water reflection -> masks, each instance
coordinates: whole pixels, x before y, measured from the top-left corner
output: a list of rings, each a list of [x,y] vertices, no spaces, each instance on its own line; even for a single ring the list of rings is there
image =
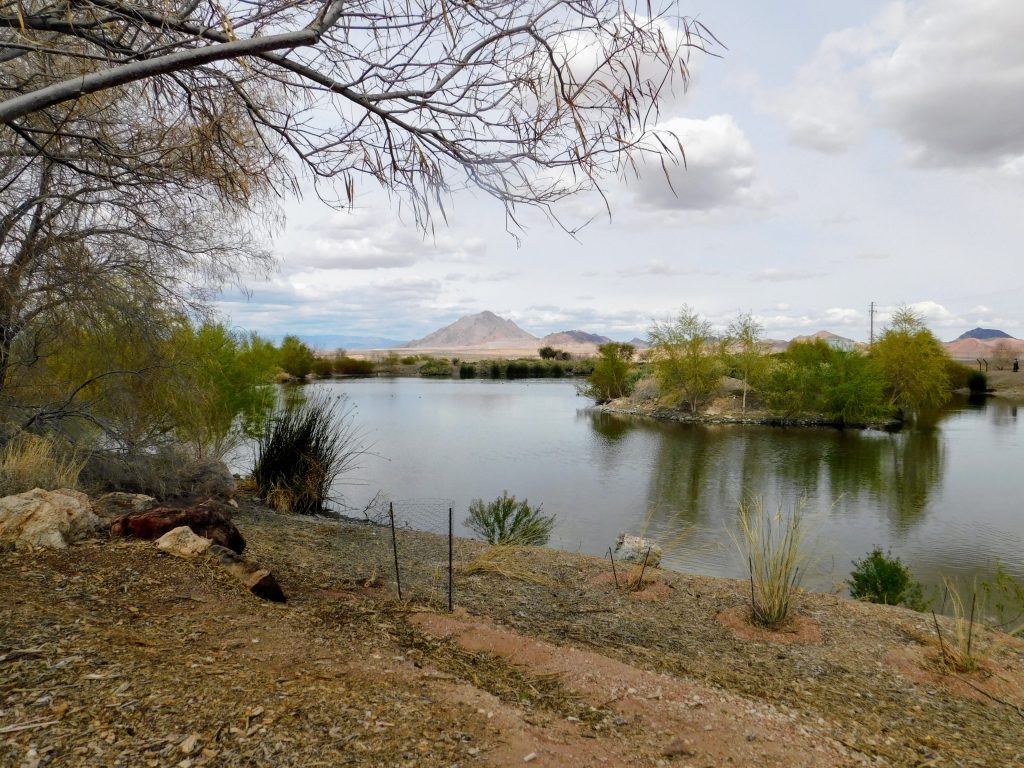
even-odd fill
[[[742,500],[757,496],[789,507],[808,499],[822,511],[859,507],[864,500],[885,511],[892,530],[904,532],[923,521],[931,499],[946,468],[947,454],[939,429],[925,428],[893,433],[656,423],[603,413],[591,413],[593,430],[609,441],[620,444],[631,431],[642,432],[655,446],[647,492],[649,524],[662,531],[688,524],[709,524],[725,510],[736,510]]]

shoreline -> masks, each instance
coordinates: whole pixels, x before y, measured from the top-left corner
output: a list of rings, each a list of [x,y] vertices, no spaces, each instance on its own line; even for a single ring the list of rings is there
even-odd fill
[[[647,408],[636,405],[619,405],[620,400],[609,403],[592,406],[594,410],[605,413],[681,423],[709,425],[756,425],[783,428],[814,428],[870,430],[893,432],[902,430],[903,422],[895,419],[886,421],[864,422],[842,422],[823,418],[805,417],[788,417],[762,412],[749,412],[744,415],[717,413],[692,414],[675,409],[661,407]]]

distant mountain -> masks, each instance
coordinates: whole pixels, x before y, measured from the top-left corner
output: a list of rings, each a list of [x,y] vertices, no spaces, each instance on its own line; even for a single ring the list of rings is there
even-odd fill
[[[402,342],[396,339],[374,336],[326,335],[310,335],[300,334],[300,339],[305,343],[316,350],[332,352],[337,349],[353,350],[362,349],[383,349],[400,346]]]
[[[552,346],[554,347],[578,344],[592,344],[599,345],[613,341],[607,337],[578,330],[570,330],[561,332],[549,334],[540,340],[543,345]]]
[[[829,331],[822,330],[810,335],[798,336],[793,338],[790,343],[799,342],[813,342],[819,340],[823,340],[832,347],[840,349],[851,350],[857,347],[857,342],[849,338],[843,337]]]
[[[992,329],[988,329],[977,327],[962,334],[953,341],[959,341],[967,339],[987,340],[997,338],[1014,338],[1002,330]]]
[[[489,311],[465,316],[421,339],[411,341],[404,346],[411,348],[459,348],[501,344],[517,345],[540,342],[538,338],[526,332],[510,320],[502,318]]]
[[[649,345],[647,341],[638,337],[634,337],[627,342],[632,345],[639,350],[648,349]]]
[[[1007,336],[1000,336],[985,339],[971,338],[960,338],[944,345],[948,354],[954,359],[965,360],[988,359],[1007,354],[1017,357],[1024,357],[1024,341]]]

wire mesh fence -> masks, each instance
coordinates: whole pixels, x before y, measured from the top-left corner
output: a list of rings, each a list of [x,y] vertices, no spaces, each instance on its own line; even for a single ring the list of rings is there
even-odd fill
[[[430,604],[451,609],[454,603],[453,546],[453,501],[449,499],[419,499],[391,500],[380,498],[366,512],[367,517],[373,522],[388,529],[388,533],[379,537],[377,558],[382,580],[390,582],[400,599]]]

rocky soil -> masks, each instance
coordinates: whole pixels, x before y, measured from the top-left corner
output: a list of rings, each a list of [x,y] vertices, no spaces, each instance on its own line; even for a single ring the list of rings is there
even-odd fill
[[[986,631],[979,641],[984,657],[981,671],[959,676],[942,671],[930,616],[818,594],[800,594],[795,622],[778,634],[755,630],[746,621],[747,584],[648,569],[637,593],[617,588],[608,561],[544,549],[524,549],[482,559],[486,546],[458,541],[455,551],[455,614],[446,612],[447,544],[442,537],[408,531],[398,532],[405,601],[395,599],[390,531],[366,524],[295,519],[244,501],[235,521],[248,542],[247,556],[272,570],[289,598],[287,605],[261,601],[210,562],[173,559],[146,542],[93,540],[60,550],[0,553],[0,766],[503,766],[525,764],[560,766],[1024,766],[1024,643]]]

